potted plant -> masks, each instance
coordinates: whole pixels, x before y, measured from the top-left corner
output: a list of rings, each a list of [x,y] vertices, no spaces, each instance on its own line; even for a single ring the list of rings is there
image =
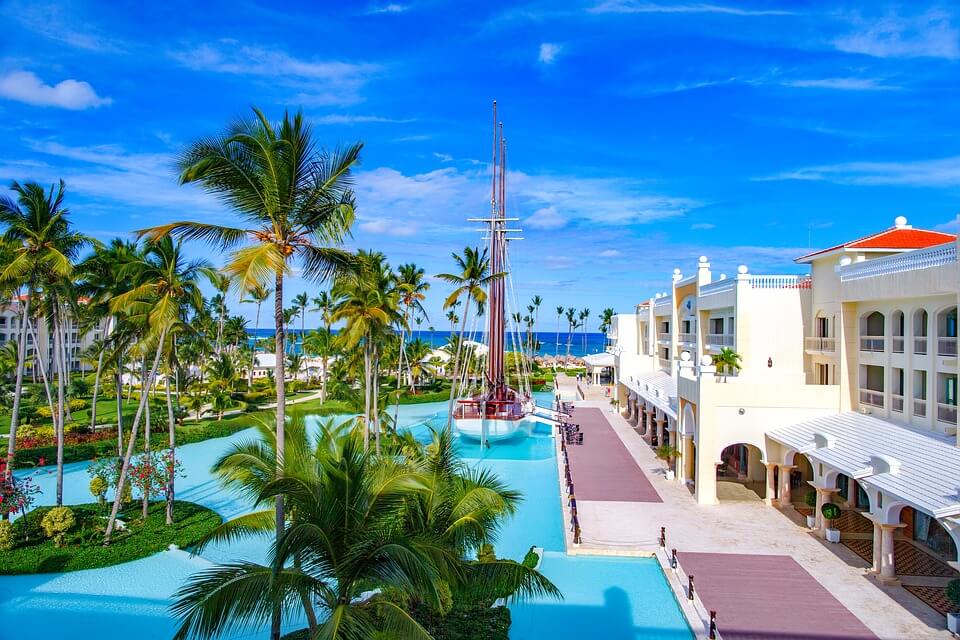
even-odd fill
[[[811,491],[805,494],[804,501],[807,507],[815,510],[817,501],[816,491]],[[812,529],[816,527],[816,519],[815,512],[806,516],[806,520],[808,528]]]
[[[949,582],[946,587],[945,592],[946,597],[953,605],[955,609],[960,608],[960,579],[954,579]],[[947,627],[950,632],[954,634],[960,634],[960,613],[954,612],[947,613]]]
[[[667,480],[674,480],[674,472],[672,468],[673,460],[679,456],[679,451],[674,447],[668,444],[662,444],[656,450],[656,457],[666,462],[665,476]]]
[[[713,357],[713,362],[716,367],[717,373],[723,375],[724,379],[728,376],[735,376],[742,367],[740,363],[742,356],[729,347],[722,347],[720,353]]]
[[[831,527],[833,521],[841,516],[841,510],[839,506],[833,503],[824,503],[821,508],[821,515],[826,521],[825,534],[828,541],[832,543],[836,543],[840,541],[840,530]]]

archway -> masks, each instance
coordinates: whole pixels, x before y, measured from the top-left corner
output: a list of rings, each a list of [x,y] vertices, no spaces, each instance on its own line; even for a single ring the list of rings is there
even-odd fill
[[[792,462],[793,468],[790,473],[791,499],[791,504],[801,509],[805,509],[806,494],[816,492],[809,483],[815,479],[813,467],[806,455],[799,453],[795,453],[792,458]]]
[[[717,467],[717,498],[721,501],[758,501],[766,498],[766,468],[761,450],[754,445],[745,443],[737,443],[725,447],[720,454],[721,463]]]
[[[904,526],[898,531],[900,538],[908,540],[925,552],[944,562],[956,562],[958,558],[957,546],[953,538],[944,526],[936,519],[923,512],[907,506],[901,509],[899,520]]]

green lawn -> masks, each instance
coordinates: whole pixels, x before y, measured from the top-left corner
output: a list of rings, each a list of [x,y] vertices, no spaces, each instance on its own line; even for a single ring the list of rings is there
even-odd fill
[[[126,530],[114,532],[110,547],[103,547],[103,534],[110,505],[84,504],[70,506],[76,521],[74,527],[67,533],[64,547],[56,547],[52,540],[46,538],[40,525],[43,516],[51,507],[40,507],[14,522],[13,526],[15,545],[12,550],[0,553],[0,574],[16,574],[62,572],[104,567],[143,558],[166,549],[171,543],[186,548],[196,544],[222,522],[220,516],[205,507],[189,502],[176,501],[174,507],[174,524],[169,527],[165,524],[165,502],[156,502],[151,505],[145,522],[140,519],[140,503],[135,503],[121,512],[121,518],[126,524]]]

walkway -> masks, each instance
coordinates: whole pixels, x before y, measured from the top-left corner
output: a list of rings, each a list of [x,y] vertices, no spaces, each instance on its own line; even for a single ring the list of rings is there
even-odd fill
[[[580,401],[574,413],[575,422],[592,409],[599,410],[662,502],[636,502],[590,499],[578,495],[578,514],[582,529],[583,542],[577,553],[653,553],[657,551],[660,527],[666,527],[666,549],[677,548],[681,556],[695,553],[790,557],[801,567],[810,581],[818,583],[876,636],[885,639],[951,638],[943,617],[902,588],[880,585],[869,572],[869,565],[843,544],[829,544],[810,533],[802,524],[802,516],[794,509],[777,510],[759,501],[732,502],[713,506],[696,505],[689,487],[664,478],[663,464],[644,441],[607,401]],[[790,585],[773,591],[768,586],[730,605],[718,606],[719,626],[722,635],[725,621],[733,621],[754,614],[758,602],[765,599],[775,602],[781,615],[786,615],[796,595]],[[736,582],[748,582],[738,571],[719,573],[714,569],[707,569],[696,577],[696,583],[708,589],[710,579],[720,579],[729,589]],[[810,638],[801,626],[792,626],[789,638]],[[585,446],[590,436],[586,431]]]
[[[660,497],[599,409],[578,407],[569,420],[580,425],[583,436],[583,445],[568,445],[567,450],[578,502],[583,500],[639,502],[662,502]]]
[[[679,552],[678,557],[683,572],[694,575],[694,588],[707,609],[719,611],[718,627],[724,640],[758,640],[762,638],[797,638],[849,640],[872,639],[877,637],[790,556]]]

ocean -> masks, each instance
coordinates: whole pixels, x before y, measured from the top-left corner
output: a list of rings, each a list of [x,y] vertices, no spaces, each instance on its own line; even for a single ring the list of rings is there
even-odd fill
[[[576,357],[598,353],[603,351],[605,347],[605,335],[598,332],[588,332],[584,334],[577,332],[570,335],[570,355]],[[557,333],[548,331],[535,333],[540,345],[537,355],[546,356],[552,356],[557,355]],[[419,330],[415,328],[412,332],[412,337],[421,339],[435,347],[440,347],[447,343],[451,332],[447,331],[437,331]],[[566,355],[568,334],[562,330],[559,334],[559,355]],[[249,332],[251,336],[255,335],[260,338],[268,338],[274,335],[274,329],[262,328],[258,330]],[[300,329],[291,329],[290,334],[297,337],[297,350],[299,341]],[[474,335],[475,340],[483,342],[483,332]],[[508,336],[508,349],[512,349],[509,334]]]

